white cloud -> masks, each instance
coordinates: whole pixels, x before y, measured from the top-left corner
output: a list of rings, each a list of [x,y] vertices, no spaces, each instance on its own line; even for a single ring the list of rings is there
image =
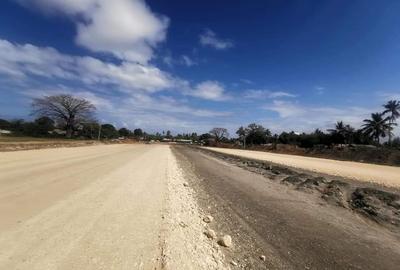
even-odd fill
[[[280,131],[285,130],[292,129],[296,131],[311,131],[317,128],[324,129],[330,128],[338,121],[343,121],[358,128],[361,124],[363,119],[369,118],[370,113],[374,111],[369,108],[355,107],[338,107],[316,106],[315,105],[311,106],[302,105],[296,102],[292,102],[279,100],[275,100],[270,104],[263,106],[265,110],[277,112],[279,116],[279,121],[269,121],[268,123]]]
[[[64,14],[70,17],[76,25],[77,29],[76,43],[96,52],[101,52],[110,53],[119,58],[125,60],[142,63],[147,63],[153,56],[153,51],[157,44],[165,40],[166,36],[166,31],[169,24],[169,19],[164,16],[160,16],[153,13],[143,0],[72,0],[68,1],[58,0],[16,0],[20,3],[29,7],[38,7],[42,10],[49,13],[55,12]]]
[[[182,102],[177,100],[174,98],[166,96],[157,97],[152,97],[148,95],[139,93],[133,95],[124,102],[129,108],[133,108],[136,110],[142,110],[151,111],[162,112],[170,114],[189,115],[200,117],[221,117],[230,115],[230,112],[225,112],[215,111],[200,109],[193,108]]]
[[[204,81],[192,87],[188,81],[175,77],[168,73],[163,71],[156,67],[148,64],[146,65],[124,61],[119,64],[105,62],[93,57],[85,56],[74,56],[62,54],[53,48],[43,48],[28,44],[23,45],[11,43],[10,41],[0,39],[0,75],[11,77],[20,82],[25,80],[29,82],[35,79],[35,77],[41,77],[49,79],[62,80],[75,83],[80,81],[87,87],[106,89],[112,88],[120,92],[127,93],[145,92],[152,93],[168,89],[181,90],[182,94],[204,99],[218,101],[226,100],[230,98],[227,94],[222,84],[216,81]]]
[[[172,67],[174,64],[174,60],[170,54],[167,55],[162,58],[162,60],[164,63],[165,64],[170,67]]]
[[[199,36],[200,42],[203,46],[209,46],[219,50],[223,50],[231,48],[234,46],[233,42],[229,40],[219,38],[216,34],[216,33],[209,29],[207,29]]]
[[[297,96],[288,92],[280,91],[260,90],[258,89],[249,89],[244,92],[244,97],[250,99],[260,99],[279,98],[293,98]]]
[[[110,122],[115,121],[129,123],[133,129],[135,123],[143,123],[140,127],[147,128],[166,128],[173,129],[175,123],[177,128],[188,131],[192,128],[197,130],[195,124],[201,122],[206,126],[204,119],[229,117],[231,112],[209,110],[201,108],[195,108],[185,101],[179,100],[166,95],[187,95],[188,91],[196,97],[222,101],[225,97],[223,86],[216,82],[205,82],[192,87],[188,81],[175,77],[151,65],[144,65],[123,61],[119,64],[110,63],[91,57],[74,56],[63,54],[52,48],[41,48],[29,44],[21,45],[12,43],[5,40],[0,40],[0,79],[12,84],[8,89],[23,97],[24,102],[29,103],[31,98],[40,96],[67,93],[90,100],[98,109],[100,119]],[[158,92],[168,89],[176,90],[180,89],[184,91],[165,91],[165,96],[159,96]]]
[[[182,62],[182,63],[188,67],[190,67],[198,64],[188,56],[187,55],[183,55],[181,56]]]
[[[163,63],[170,67],[172,67],[175,65],[183,65],[187,67],[191,67],[197,65],[199,63],[187,55],[182,55],[178,58],[174,58],[170,52],[163,57],[162,58]]]
[[[28,78],[33,75],[47,78],[51,78],[80,81],[88,85],[94,85],[98,84],[107,85],[114,85],[119,89],[125,91],[143,91],[154,92],[173,87],[175,81],[170,74],[162,71],[155,66],[138,64],[124,61],[120,65],[104,62],[92,57],[84,57],[65,55],[52,48],[44,48],[38,47],[28,44],[24,45],[14,44],[4,40],[0,40],[0,74],[22,78]]]
[[[198,84],[192,89],[186,92],[186,94],[192,96],[208,100],[217,101],[221,101],[228,100],[230,97],[227,95],[223,85],[220,83],[216,81],[205,81]]]

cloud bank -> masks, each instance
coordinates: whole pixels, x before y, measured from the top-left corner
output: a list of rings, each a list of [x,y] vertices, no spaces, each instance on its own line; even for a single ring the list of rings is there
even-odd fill
[[[153,13],[143,0],[72,0],[68,1],[60,0],[16,0],[21,4],[29,8],[39,8],[40,10],[49,14],[56,14],[61,13],[68,17],[75,23],[77,30],[76,43],[94,52],[109,53],[120,59],[144,64],[154,57],[154,48],[161,42],[165,40],[169,21],[167,17]]]

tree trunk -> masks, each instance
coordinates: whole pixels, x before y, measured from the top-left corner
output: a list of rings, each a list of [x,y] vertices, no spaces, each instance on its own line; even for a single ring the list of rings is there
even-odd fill
[[[68,127],[70,126],[66,127],[66,138],[72,138],[73,131],[72,127]]]

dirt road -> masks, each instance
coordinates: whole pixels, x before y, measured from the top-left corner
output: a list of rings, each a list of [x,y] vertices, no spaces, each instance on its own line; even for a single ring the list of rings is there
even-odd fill
[[[172,147],[165,145],[142,145],[138,144],[49,149],[0,153],[0,269],[69,269],[227,269],[227,263],[234,269],[397,269],[400,264],[400,235],[394,231],[387,229],[344,208],[329,205],[324,201],[304,192],[298,191],[189,147]],[[226,234],[232,235],[234,246],[227,248],[220,247],[217,243],[218,238]],[[208,239],[203,233],[209,229],[215,229],[217,239]],[[209,213],[215,220],[209,224],[202,220]]]
[[[0,269],[171,269],[167,265],[185,265],[189,263],[199,269],[221,269],[221,254],[208,245],[202,233],[203,229],[199,212],[191,197],[189,189],[182,190],[184,179],[168,146],[128,145],[103,146],[53,149],[0,153]],[[179,253],[193,254],[195,249],[203,257],[185,256]],[[180,227],[179,222],[185,222],[191,229]]]
[[[390,269],[398,269],[400,262],[400,236],[397,232],[389,230],[345,208],[328,204],[321,198],[307,192],[300,191],[259,174],[254,173],[226,162],[196,148],[184,147],[175,147],[174,150],[181,166],[192,172],[191,183],[195,188],[199,204],[215,218],[214,229],[219,232],[227,233],[233,236],[234,247],[230,249],[227,255],[235,264],[232,269]],[[265,255],[265,261],[260,259],[261,255]]]
[[[216,148],[206,148],[217,152],[239,156],[247,158],[261,160],[292,167],[333,175],[350,178],[357,180],[372,182],[385,185],[387,186],[400,187],[400,167],[396,167],[380,165],[361,163],[357,162],[341,161],[327,159],[307,157],[301,156],[280,154],[256,151],[232,149]]]

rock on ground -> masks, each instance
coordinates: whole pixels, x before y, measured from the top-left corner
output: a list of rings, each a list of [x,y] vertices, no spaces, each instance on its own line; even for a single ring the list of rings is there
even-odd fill
[[[218,244],[225,247],[231,247],[232,245],[232,239],[230,235],[224,235],[223,237],[218,240]]]

